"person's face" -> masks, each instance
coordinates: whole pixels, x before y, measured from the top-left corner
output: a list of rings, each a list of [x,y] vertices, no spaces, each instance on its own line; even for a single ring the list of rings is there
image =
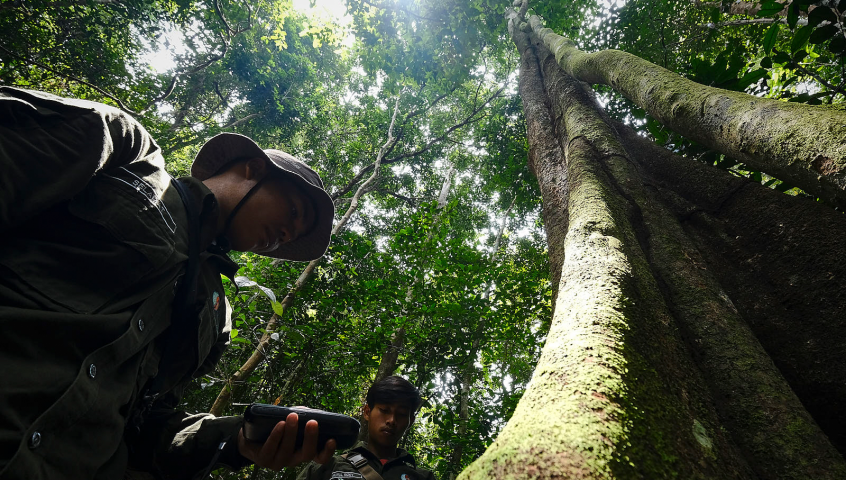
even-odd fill
[[[306,234],[313,227],[316,214],[312,200],[305,194],[297,184],[283,175],[272,175],[263,182],[237,213],[231,224],[229,238],[232,248],[239,251],[248,251],[260,254],[270,253],[283,244],[294,240]]]
[[[364,408],[364,418],[368,423],[369,442],[386,447],[396,448],[397,445],[411,422],[411,418],[412,412],[408,405],[400,403],[393,403],[389,404],[381,403],[375,403],[372,408],[366,404]]]

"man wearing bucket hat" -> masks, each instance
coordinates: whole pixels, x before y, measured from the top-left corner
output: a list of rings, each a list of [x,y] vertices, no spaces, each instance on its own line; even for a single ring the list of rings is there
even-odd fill
[[[225,253],[231,249],[302,262],[322,257],[329,243],[334,207],[318,175],[301,161],[279,150],[263,150],[249,138],[235,134],[219,134],[202,147],[191,168],[191,176],[174,181],[165,171],[161,151],[143,127],[126,114],[106,105],[0,86],[0,396],[0,479],[200,478],[219,465],[236,469],[251,463],[276,469],[310,460],[327,461],[335,451],[333,441],[317,453],[317,424],[309,422],[303,447],[295,451],[296,416],[281,422],[264,444],[250,444],[241,435],[242,418],[183,413],[176,408],[189,381],[212,371],[229,341],[230,311],[220,276],[234,277],[238,267]]]

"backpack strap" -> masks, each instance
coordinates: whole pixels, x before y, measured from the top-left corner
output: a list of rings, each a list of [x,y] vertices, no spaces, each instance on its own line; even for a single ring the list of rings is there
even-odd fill
[[[341,456],[362,474],[366,480],[383,480],[382,476],[373,469],[369,464],[366,458],[363,457],[360,453],[354,452],[349,452],[342,455]]]

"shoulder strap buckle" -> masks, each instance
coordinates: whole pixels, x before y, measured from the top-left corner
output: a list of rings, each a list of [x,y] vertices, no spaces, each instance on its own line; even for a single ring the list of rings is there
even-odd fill
[[[384,480],[378,472],[377,472],[369,465],[367,460],[359,453],[354,453],[350,454],[348,453],[343,456],[349,463],[359,471],[366,480]]]
[[[348,457],[347,459],[353,466],[357,468],[357,469],[366,464],[367,464],[367,460],[360,454],[356,453]]]

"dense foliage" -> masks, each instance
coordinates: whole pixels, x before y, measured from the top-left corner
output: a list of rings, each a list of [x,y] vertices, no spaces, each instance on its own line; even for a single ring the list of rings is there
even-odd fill
[[[290,1],[180,0],[53,1],[22,0],[0,4],[0,83],[102,101],[118,106],[137,117],[161,144],[173,174],[184,174],[199,145],[219,131],[248,134],[266,147],[280,148],[306,159],[324,178],[341,218],[372,169],[382,145],[388,145],[376,178],[303,289],[296,284],[304,265],[239,254],[241,286],[227,285],[233,311],[232,346],[214,374],[199,380],[184,402],[187,410],[208,410],[230,378],[253,353],[263,333],[271,336],[270,348],[260,364],[237,389],[226,413],[236,413],[252,401],[304,405],[355,414],[396,332],[406,332],[395,370],[422,388],[427,403],[404,444],[441,478],[447,478],[480,455],[507,421],[533,371],[551,314],[550,286],[536,184],[527,167],[525,130],[515,78],[518,62],[502,18],[508,3],[497,0],[348,0],[349,24],[300,12]],[[635,0],[613,4],[583,0],[530,3],[553,30],[571,35],[584,50],[616,48],[631,52],[702,83],[797,102],[838,104],[844,100],[845,2],[801,0],[765,3]],[[796,194],[798,190],[670,133],[621,97],[602,91],[610,112],[673,150]],[[147,63],[152,52],[173,57],[172,69],[156,72]],[[296,286],[294,302],[283,311],[278,303]],[[395,140],[385,144],[396,104]],[[280,323],[270,333],[265,326],[272,317]],[[463,394],[470,415],[460,415]],[[436,201],[444,188],[449,193],[443,203]],[[499,224],[507,222],[500,242]]]

